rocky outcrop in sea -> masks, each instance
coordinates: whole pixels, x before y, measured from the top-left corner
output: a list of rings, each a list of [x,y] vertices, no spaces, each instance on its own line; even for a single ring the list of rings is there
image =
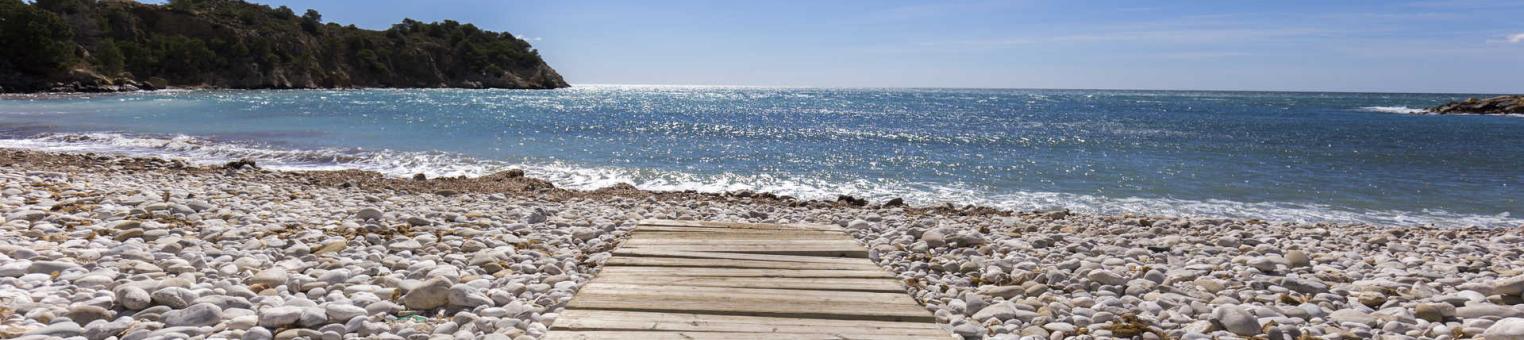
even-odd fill
[[[1500,96],[1483,99],[1469,98],[1463,101],[1453,101],[1449,103],[1428,109],[1431,112],[1441,114],[1524,114],[1524,95],[1513,95],[1509,96]]]

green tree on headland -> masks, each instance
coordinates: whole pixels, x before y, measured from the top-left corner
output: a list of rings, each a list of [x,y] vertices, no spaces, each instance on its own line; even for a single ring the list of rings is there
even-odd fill
[[[32,73],[52,73],[63,70],[75,61],[73,33],[61,18],[55,14],[24,3],[20,0],[0,0],[0,74],[15,72]]]
[[[552,88],[568,86],[528,43],[509,34],[481,30],[475,26],[448,20],[438,23],[425,23],[408,19],[381,32],[322,22],[322,14],[310,9],[299,16],[286,6],[276,8],[234,0],[172,0],[163,6],[124,1],[88,0],[38,0],[32,4],[17,0],[0,0],[0,91],[80,90],[113,90],[147,86],[147,79],[157,79],[153,84],[239,88],[422,87]]]

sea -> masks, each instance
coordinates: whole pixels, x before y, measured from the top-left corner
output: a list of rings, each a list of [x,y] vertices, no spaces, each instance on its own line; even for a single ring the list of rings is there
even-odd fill
[[[1428,115],[1421,108],[1485,94],[1438,94],[1004,89],[778,88],[770,87],[586,85],[556,90],[378,89],[342,90],[181,90],[112,94],[0,95],[0,147],[50,151],[170,157],[210,164],[251,157],[263,167],[284,170],[366,169],[394,176],[479,176],[514,168],[571,189],[595,189],[625,182],[647,190],[721,192],[746,190],[815,200],[849,195],[879,202],[898,197],[913,205],[978,205],[1017,210],[1068,209],[1081,212],[1259,219],[1272,222],[1357,223],[1397,226],[1524,226],[1524,116]]]

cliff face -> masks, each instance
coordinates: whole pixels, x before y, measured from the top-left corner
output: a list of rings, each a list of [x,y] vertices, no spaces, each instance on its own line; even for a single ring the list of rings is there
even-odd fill
[[[30,5],[16,0],[0,0],[0,25],[9,28],[0,33],[0,85],[4,92],[69,91],[111,91],[181,87],[199,87],[253,89],[380,87],[432,88],[436,87],[549,89],[569,86],[528,43],[507,33],[483,31],[472,25],[454,22],[424,23],[407,19],[382,32],[321,22],[321,16],[313,10],[299,16],[286,7],[274,8],[231,0],[175,0],[166,5],[150,5],[118,0],[39,0]]]
[[[1429,111],[1441,114],[1461,113],[1484,114],[1524,114],[1524,95],[1515,95],[1513,96],[1501,96],[1483,99],[1469,98],[1464,101],[1452,102],[1429,109]]]

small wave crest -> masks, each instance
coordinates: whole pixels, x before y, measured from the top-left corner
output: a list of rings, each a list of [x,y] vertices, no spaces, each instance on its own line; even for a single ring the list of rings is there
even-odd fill
[[[1413,108],[1402,106],[1372,106],[1370,107],[1362,107],[1358,109],[1360,111],[1405,114],[1418,115],[1441,115],[1426,109],[1417,108]],[[1466,113],[1446,113],[1447,116],[1482,116],[1520,118],[1524,118],[1524,114],[1488,114]]]
[[[1406,114],[1431,114],[1431,112],[1426,109],[1420,108],[1414,108],[1402,106],[1370,106],[1358,108],[1360,111],[1389,113]]]
[[[565,162],[534,162],[514,163],[482,159],[446,152],[412,152],[350,148],[282,149],[245,143],[217,141],[189,136],[140,136],[115,133],[48,133],[27,138],[0,138],[0,147],[58,152],[111,154],[132,156],[181,158],[198,164],[216,164],[242,158],[254,158],[262,167],[278,170],[300,171],[353,169],[374,171],[391,176],[404,177],[422,173],[431,177],[460,176],[476,177],[515,168],[524,170],[528,176],[547,180],[562,188],[588,191],[626,182],[644,190],[663,191],[694,191],[712,193],[744,190],[792,196],[804,199],[830,199],[843,194],[880,201],[898,197],[916,205],[971,204],[1016,210],[1067,208],[1083,212],[1109,214],[1130,213],[1313,223],[1363,223],[1379,225],[1502,226],[1524,225],[1524,219],[1503,214],[1493,215],[1464,214],[1441,211],[1350,210],[1315,204],[1280,202],[1240,202],[1224,200],[1188,200],[1164,198],[1113,197],[1053,192],[995,192],[967,185],[903,181],[884,179],[829,180],[824,178],[766,174],[700,174],[666,170],[587,166]]]

